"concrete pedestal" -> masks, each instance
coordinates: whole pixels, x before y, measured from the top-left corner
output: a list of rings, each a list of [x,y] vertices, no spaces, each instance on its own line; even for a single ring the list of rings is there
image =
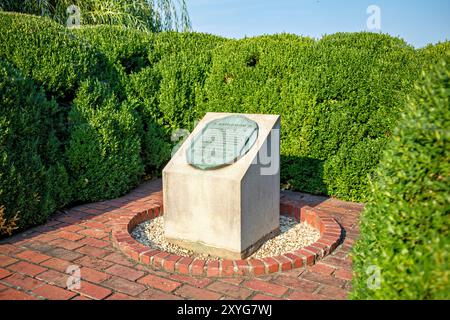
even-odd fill
[[[242,115],[258,124],[258,137],[255,143],[245,155],[234,163],[223,167],[211,170],[201,170],[187,163],[186,151],[193,139],[210,121],[231,115],[224,113],[207,113],[191,134],[174,155],[163,171],[163,190],[165,235],[168,241],[195,251],[230,259],[248,258],[263,242],[279,233],[279,203],[280,199],[279,142],[280,117],[276,115]]]

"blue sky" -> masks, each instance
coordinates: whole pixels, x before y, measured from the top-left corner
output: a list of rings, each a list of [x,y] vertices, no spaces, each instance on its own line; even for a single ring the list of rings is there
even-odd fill
[[[340,32],[368,31],[367,22],[368,17],[367,8],[371,5],[377,5],[381,11],[381,32],[401,37],[416,47],[421,47],[429,43],[435,43],[439,41],[450,40],[450,0],[310,0],[186,0],[194,31],[211,33],[231,38],[241,38],[248,36],[286,32],[318,38],[325,34]]]

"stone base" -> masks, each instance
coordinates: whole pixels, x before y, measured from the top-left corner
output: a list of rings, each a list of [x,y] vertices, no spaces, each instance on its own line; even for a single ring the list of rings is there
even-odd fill
[[[216,257],[226,259],[236,260],[241,259],[246,259],[263,245],[267,241],[280,234],[280,230],[281,229],[277,228],[263,237],[258,241],[254,244],[247,248],[241,252],[237,252],[231,251],[227,249],[214,247],[201,242],[193,242],[181,239],[167,238],[166,239],[168,242],[178,246],[198,253],[207,254],[211,255],[212,257]]]
[[[343,218],[342,208],[353,212],[351,218],[357,219],[357,214],[365,208],[362,204],[348,203],[334,199],[324,200],[324,197],[303,194],[292,192],[283,192],[280,201],[280,214],[308,224],[320,232],[321,238],[316,242],[304,248],[300,247],[276,256],[269,256],[263,259],[259,258],[240,259],[205,259],[183,256],[151,248],[140,243],[131,236],[130,232],[141,223],[165,215],[165,209],[161,203],[162,194],[154,185],[155,181],[145,183],[144,186],[150,186],[148,193],[151,201],[136,201],[132,203],[134,209],[140,212],[125,217],[121,215],[115,216],[111,223],[112,230],[111,237],[113,245],[121,251],[128,258],[154,269],[166,271],[168,275],[175,273],[185,276],[203,277],[202,276],[215,278],[220,277],[235,277],[260,276],[287,271],[312,265],[316,263],[332,253],[341,243],[342,229],[335,219],[335,217]],[[304,204],[305,195],[313,203],[321,203],[328,207],[328,211],[319,211]],[[132,194],[135,199],[141,199],[143,192],[140,187],[136,192]],[[351,277],[351,268],[346,270],[339,267]],[[344,272],[339,277],[348,277]],[[353,233],[351,241],[357,235]]]

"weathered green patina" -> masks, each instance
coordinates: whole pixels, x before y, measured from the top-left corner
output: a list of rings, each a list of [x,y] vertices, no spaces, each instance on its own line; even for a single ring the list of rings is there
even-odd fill
[[[258,136],[258,125],[255,121],[251,120],[244,116],[240,115],[232,115],[209,122],[193,140],[186,152],[187,163],[201,170],[207,170],[219,168],[231,164],[235,162],[247,153],[254,144]]]

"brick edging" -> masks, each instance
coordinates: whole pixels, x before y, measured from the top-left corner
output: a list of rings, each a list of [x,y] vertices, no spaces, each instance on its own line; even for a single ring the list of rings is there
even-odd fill
[[[163,215],[163,204],[156,203],[150,208],[132,215],[127,223],[122,221],[113,226],[111,235],[114,246],[134,260],[157,269],[185,275],[215,277],[254,276],[286,271],[308,265],[312,265],[335,250],[341,239],[341,228],[335,219],[325,212],[319,212],[308,206],[303,206],[281,199],[280,204],[280,213],[294,218],[298,221],[304,222],[319,230],[321,236],[317,241],[306,247],[277,256],[258,259],[232,260],[217,260],[207,261],[196,258],[184,257],[147,247],[131,237],[130,232],[139,224]]]

